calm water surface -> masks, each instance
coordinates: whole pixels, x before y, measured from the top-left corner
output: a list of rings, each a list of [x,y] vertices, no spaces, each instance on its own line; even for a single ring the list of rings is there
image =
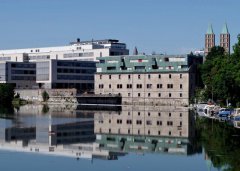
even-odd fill
[[[239,130],[233,127],[232,123],[215,121],[197,117],[194,113],[185,108],[171,107],[142,107],[124,106],[116,108],[107,108],[95,109],[87,107],[77,106],[39,106],[30,105],[15,109],[0,109],[0,170],[67,170],[112,170],[116,171],[129,170],[193,170],[197,171],[218,170],[240,170],[240,134]]]

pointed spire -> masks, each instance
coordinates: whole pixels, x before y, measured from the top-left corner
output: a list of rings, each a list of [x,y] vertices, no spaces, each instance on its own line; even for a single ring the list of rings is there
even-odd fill
[[[138,55],[138,52],[137,47],[135,47],[133,53],[133,55]]]
[[[207,34],[214,34],[213,29],[211,24],[209,24],[207,31],[206,35]]]
[[[227,24],[225,23],[222,30],[221,34],[229,34]]]

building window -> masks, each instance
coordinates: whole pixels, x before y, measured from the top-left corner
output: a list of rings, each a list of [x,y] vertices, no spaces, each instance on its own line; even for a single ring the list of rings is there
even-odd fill
[[[128,93],[128,97],[132,96],[131,95],[131,93]]]
[[[139,125],[143,124],[142,123],[142,121],[140,120],[136,120],[136,124]]]
[[[173,84],[167,84],[167,88],[170,89],[174,88],[173,87]]]
[[[171,113],[169,113],[169,117],[171,117]]]
[[[111,79],[111,75],[109,75],[109,79]]]
[[[182,126],[182,121],[180,121],[180,126]]]
[[[142,94],[138,93],[138,97],[142,96],[140,95]]]
[[[111,123],[111,119],[109,119],[109,123]]]
[[[128,124],[132,124],[132,120],[127,120],[126,123]]]
[[[141,79],[141,75],[138,75],[138,79]]]
[[[140,134],[140,130],[138,130],[138,134]]]
[[[117,76],[120,78],[118,79],[121,79],[121,75]]]
[[[148,130],[148,135],[150,135],[150,130]]]
[[[117,84],[117,88],[120,89],[122,89],[122,84]]]
[[[158,97],[161,97],[161,93],[158,93]]]
[[[157,84],[157,88],[159,89],[162,88],[162,84]]]
[[[182,74],[180,74],[180,78],[182,78]]]
[[[148,97],[151,97],[151,93],[148,93]]]
[[[104,84],[99,84],[99,89],[103,89],[104,88]]]
[[[128,129],[128,134],[130,134],[130,129]]]
[[[179,135],[180,136],[182,136],[182,132],[180,130]]]
[[[173,96],[171,94],[171,93],[169,93],[169,97]]]
[[[111,84],[109,84],[109,88],[111,88]]]
[[[160,111],[158,114],[159,118],[161,115]]]
[[[127,84],[127,88],[130,89],[132,88],[132,84]]]
[[[148,116],[152,115],[150,114],[152,113],[148,112]]]
[[[180,113],[180,117],[182,117],[182,113]]]
[[[162,121],[157,121],[157,125],[161,125],[160,126],[162,125]]]
[[[158,131],[158,135],[161,135],[161,133],[162,132]]]
[[[102,75],[98,76],[101,78],[99,79],[102,79]]]
[[[152,121],[151,120],[147,120],[146,123],[146,125],[152,125]]]
[[[180,89],[184,88],[183,87],[181,83],[180,85]]]
[[[141,89],[142,88],[142,84],[138,84],[137,83],[136,88]]]
[[[172,77],[171,73],[170,75],[169,73],[169,79],[173,78]]]
[[[167,126],[173,126],[173,122],[171,121],[167,121]]]
[[[182,93],[180,93],[180,97],[182,97]]]
[[[159,73],[158,78],[161,79],[161,74],[160,75]]]
[[[128,75],[128,79],[131,79],[131,75]]]
[[[148,73],[148,79],[152,78],[151,77],[150,73],[149,75]]]
[[[150,89],[152,88],[152,84],[147,84],[147,88]]]
[[[169,136],[171,136],[171,131],[169,131]]]
[[[109,129],[109,133],[111,133],[111,129]]]
[[[122,124],[122,120],[121,119],[117,119],[117,124]]]
[[[138,112],[138,116],[140,116],[140,112]]]

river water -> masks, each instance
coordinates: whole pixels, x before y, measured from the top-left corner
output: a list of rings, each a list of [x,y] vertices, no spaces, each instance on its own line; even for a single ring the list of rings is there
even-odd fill
[[[158,107],[136,106],[106,107],[53,105],[49,106],[33,105],[27,105],[19,108],[0,109],[0,170],[33,170],[37,171],[48,170],[69,170],[73,171],[78,170],[112,170],[116,171],[129,170],[135,170],[139,171],[150,170],[188,170],[192,171],[225,170],[240,170],[240,133],[239,129],[233,127],[233,123],[225,121],[212,120],[199,117],[192,111],[187,108],[168,106]]]

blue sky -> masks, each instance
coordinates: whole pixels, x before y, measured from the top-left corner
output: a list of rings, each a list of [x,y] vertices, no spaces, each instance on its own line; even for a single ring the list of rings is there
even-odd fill
[[[0,36],[0,49],[7,49],[64,45],[74,40],[78,37],[83,40],[114,38],[126,43],[132,54],[133,47],[138,46],[138,51],[148,53],[154,52],[172,54],[186,53],[195,49],[200,49],[204,47],[204,35],[207,29],[209,23],[212,23],[214,31],[216,35],[216,42],[219,43],[219,35],[225,22],[227,22],[229,30],[231,34],[231,40],[232,46],[237,40],[237,36],[240,32],[240,1],[236,0],[117,0],[23,0],[0,0],[0,19],[1,23]]]

